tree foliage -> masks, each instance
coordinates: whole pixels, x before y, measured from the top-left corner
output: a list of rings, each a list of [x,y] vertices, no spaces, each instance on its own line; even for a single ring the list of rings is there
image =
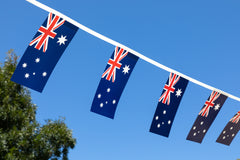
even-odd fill
[[[7,54],[6,60],[0,67],[0,159],[3,160],[58,160],[58,159],[67,160],[68,158],[68,152],[70,148],[73,149],[77,140],[72,137],[72,132],[66,125],[63,118],[53,121],[47,120],[45,125],[40,125],[36,120],[36,111],[37,107],[32,101],[30,93],[28,89],[14,82],[10,81],[10,79],[16,67],[18,57],[16,55],[11,49]]]

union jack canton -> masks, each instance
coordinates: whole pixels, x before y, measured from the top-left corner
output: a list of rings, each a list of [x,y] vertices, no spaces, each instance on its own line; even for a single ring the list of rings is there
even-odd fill
[[[240,111],[238,111],[236,115],[230,120],[232,123],[236,123],[237,124],[239,122],[240,118]]]
[[[53,31],[55,30],[64,24],[65,20],[60,20],[60,17],[56,15],[52,19],[53,15],[51,12],[48,16],[47,21],[47,25],[46,27],[42,26],[39,28],[38,32],[42,33],[41,34],[33,40],[31,41],[29,45],[31,46],[36,43],[35,48],[39,50],[40,50],[43,45],[43,52],[46,52],[48,44],[48,42],[49,38],[50,38],[54,39],[57,34],[57,33]]]
[[[138,57],[127,51],[121,48],[117,47],[116,47],[111,57],[108,61],[107,66],[103,74],[98,87],[91,107],[91,111],[96,113],[113,119],[115,114],[118,102],[126,84],[133,70],[138,59]]]
[[[114,54],[114,58],[112,59],[110,58],[108,62],[109,66],[110,65],[107,70],[103,73],[102,77],[103,79],[106,75],[106,78],[109,82],[112,77],[112,82],[115,82],[116,74],[116,69],[120,69],[122,65],[120,62],[123,58],[127,56],[128,52],[120,48],[118,52],[118,47],[116,47],[115,50]]]
[[[200,111],[199,115],[203,116],[208,117],[209,112],[210,108],[211,108],[216,104],[214,102],[218,97],[219,99],[220,93],[213,91],[211,94],[210,98],[205,103],[205,107],[202,107],[204,108]],[[219,105],[218,104],[215,108],[217,109]]]
[[[165,90],[160,98],[159,97],[159,102],[162,101],[162,103],[166,104],[166,101],[168,106],[170,103],[170,96],[172,92],[173,94],[175,90],[174,86],[179,80],[180,78],[181,77],[175,74],[170,73],[168,84],[167,83],[164,87],[164,91]]]
[[[29,44],[16,69],[11,79],[13,81],[37,91],[41,92],[46,84],[48,79],[61,56],[68,45],[71,41],[76,32],[77,32],[78,28],[72,24],[64,20],[58,16],[51,13],[50,12],[48,16],[43,24],[39,29],[37,33]]]

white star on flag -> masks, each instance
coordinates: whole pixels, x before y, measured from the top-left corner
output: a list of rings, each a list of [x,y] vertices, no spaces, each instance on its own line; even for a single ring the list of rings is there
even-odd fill
[[[129,65],[127,66],[126,64],[125,67],[124,67],[122,72],[125,74],[130,72],[127,72],[130,70]]]
[[[58,39],[57,43],[59,43],[59,45],[64,44],[65,46],[65,41],[67,41],[66,36],[64,36],[64,38],[62,34],[60,38],[59,36]]]
[[[23,63],[22,66],[24,68],[28,67],[27,66],[27,63]]]
[[[25,75],[25,78],[29,78],[29,74],[27,72]]]
[[[220,104],[216,104],[218,105],[215,105],[214,110],[216,110],[214,111],[219,110],[220,106]]]
[[[35,61],[37,63],[41,62],[40,61],[40,58],[36,58]]]
[[[44,77],[48,74],[45,72],[43,72],[42,75]]]
[[[181,88],[180,90],[179,88],[176,92],[176,95],[177,97],[181,96],[182,92]]]

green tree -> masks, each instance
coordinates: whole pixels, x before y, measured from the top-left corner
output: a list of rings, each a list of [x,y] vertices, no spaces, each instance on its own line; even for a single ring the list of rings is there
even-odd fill
[[[72,137],[72,132],[66,125],[63,118],[53,121],[47,120],[45,125],[41,125],[37,122],[35,117],[36,113],[37,106],[33,103],[28,89],[14,82],[10,81],[10,79],[16,67],[18,57],[16,55],[11,49],[7,54],[5,62],[0,65],[0,160],[59,160],[57,159],[68,160],[68,152],[70,148],[73,149],[77,140]]]

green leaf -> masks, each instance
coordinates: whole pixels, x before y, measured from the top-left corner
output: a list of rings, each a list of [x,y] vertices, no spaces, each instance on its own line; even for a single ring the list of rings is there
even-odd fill
[[[30,91],[26,88],[20,85],[10,81],[12,75],[16,67],[17,62],[18,58],[14,52],[11,50],[7,52],[6,61],[0,65],[0,154],[0,159],[13,160],[39,160],[58,159],[67,160],[69,149],[73,149],[76,143],[76,139],[72,137],[72,132],[67,126],[64,122],[65,118],[60,118],[56,120],[47,120],[45,125],[39,124],[36,120],[36,114],[37,106],[32,101]]]

